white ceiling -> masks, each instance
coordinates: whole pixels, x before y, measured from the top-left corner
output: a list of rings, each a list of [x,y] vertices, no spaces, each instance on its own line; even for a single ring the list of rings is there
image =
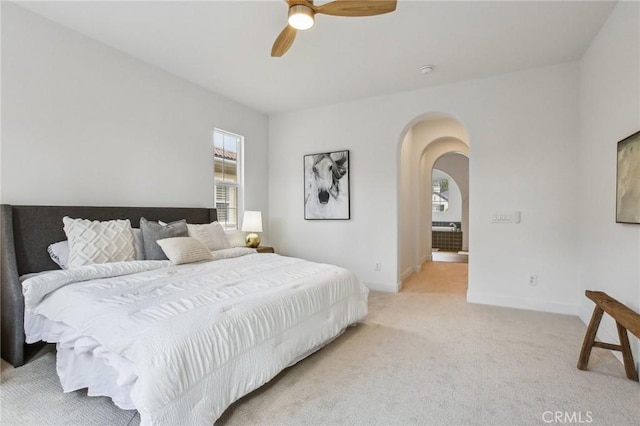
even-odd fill
[[[579,59],[614,7],[615,2],[573,1],[492,2],[424,1],[400,0],[396,11],[390,14],[363,18],[348,18],[318,15],[313,29],[299,33],[291,49],[281,58],[271,58],[270,51],[273,42],[286,23],[287,5],[281,0],[258,1],[28,2],[20,2],[21,6],[171,73],[267,114],[410,90]],[[435,64],[436,70],[429,76],[421,75],[419,67],[426,64]]]

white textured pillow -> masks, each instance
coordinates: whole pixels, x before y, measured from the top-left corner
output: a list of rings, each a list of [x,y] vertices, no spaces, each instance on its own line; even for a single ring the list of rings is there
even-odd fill
[[[223,228],[219,222],[213,222],[209,224],[187,224],[188,232],[189,237],[197,239],[205,245],[209,250],[213,251],[230,248],[231,245],[227,236]]]
[[[48,247],[48,251],[50,258],[64,270],[68,269],[69,259],[69,243],[67,239],[50,245]],[[139,228],[132,228],[134,241],[135,255],[135,260],[144,260],[144,249],[141,231]]]
[[[212,259],[212,253],[204,244],[195,238],[185,237],[176,237],[157,240],[156,242],[162,249],[172,264],[176,265],[181,264],[197,262]]]
[[[63,220],[65,233],[69,242],[70,253],[69,258],[69,269],[73,269],[81,266],[99,263],[105,263],[134,260],[135,256],[134,240],[130,220],[94,221],[64,217]]]

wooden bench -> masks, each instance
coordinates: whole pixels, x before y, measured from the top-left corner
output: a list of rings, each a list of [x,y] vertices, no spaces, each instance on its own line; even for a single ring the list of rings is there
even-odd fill
[[[584,294],[596,304],[589,324],[586,333],[578,361],[577,368],[586,371],[592,347],[597,347],[622,352],[626,376],[631,380],[638,381],[638,374],[630,347],[627,330],[640,339],[640,315],[621,303],[609,296],[604,292],[587,290]],[[599,326],[604,312],[610,315],[616,322],[620,344],[618,345],[600,342],[595,340],[597,332]]]

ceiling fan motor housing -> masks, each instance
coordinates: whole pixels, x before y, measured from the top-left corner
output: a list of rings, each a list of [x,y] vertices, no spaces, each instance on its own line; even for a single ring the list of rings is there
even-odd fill
[[[293,27],[299,30],[304,30],[308,29],[312,27],[314,23],[314,14],[313,10],[309,7],[305,5],[297,4],[289,8],[288,17],[288,23]]]

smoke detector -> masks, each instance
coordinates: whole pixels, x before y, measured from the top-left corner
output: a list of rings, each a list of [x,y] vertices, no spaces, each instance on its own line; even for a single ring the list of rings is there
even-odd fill
[[[435,66],[433,65],[425,65],[419,68],[422,74],[427,75],[431,73],[435,68]]]

